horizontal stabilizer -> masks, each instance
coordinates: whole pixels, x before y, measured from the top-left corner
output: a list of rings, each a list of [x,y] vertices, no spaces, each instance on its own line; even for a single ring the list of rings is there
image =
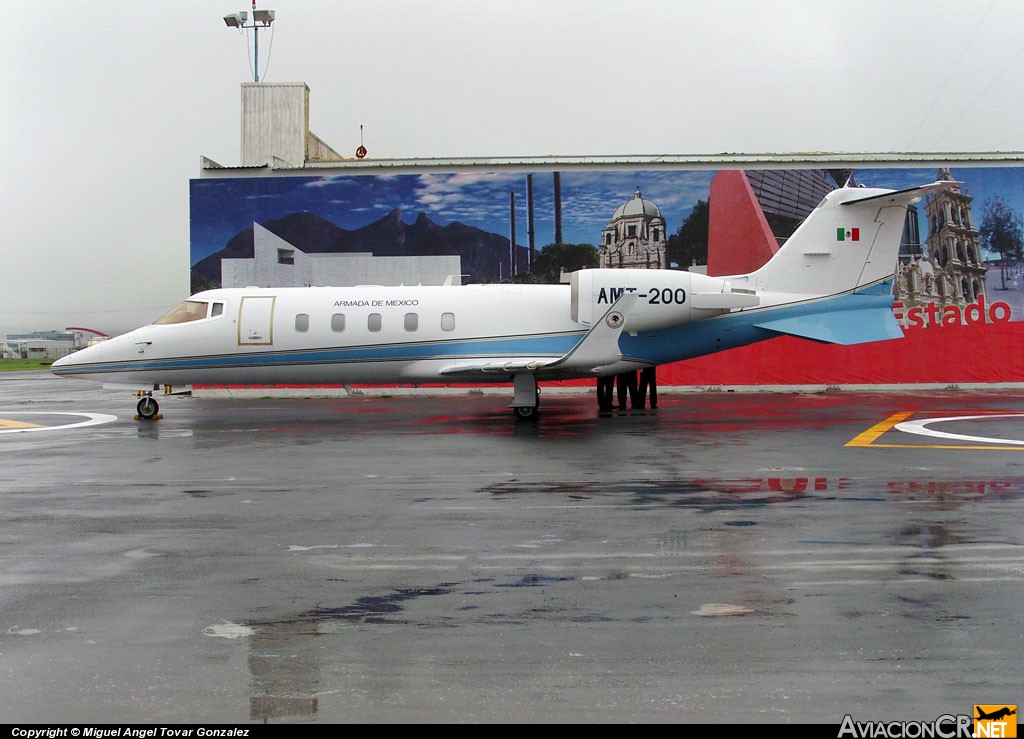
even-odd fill
[[[760,323],[756,327],[783,334],[829,343],[849,345],[900,338],[904,335],[890,308],[864,308],[854,310],[832,311]]]
[[[925,194],[947,190],[965,184],[958,181],[938,181],[930,184],[858,198],[844,200],[841,204],[845,206],[871,201],[879,201],[885,204],[905,204],[913,201]]]

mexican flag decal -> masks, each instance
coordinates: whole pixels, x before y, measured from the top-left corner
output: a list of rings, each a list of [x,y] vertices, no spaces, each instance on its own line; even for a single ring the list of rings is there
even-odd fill
[[[859,241],[859,228],[849,228],[837,227],[837,241]]]

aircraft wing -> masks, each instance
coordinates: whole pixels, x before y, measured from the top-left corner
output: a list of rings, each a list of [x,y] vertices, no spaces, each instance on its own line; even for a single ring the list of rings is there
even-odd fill
[[[638,299],[635,293],[623,293],[590,329],[579,343],[563,356],[555,359],[545,358],[528,359],[519,357],[505,359],[493,358],[488,362],[475,365],[460,365],[440,370],[441,375],[508,373],[506,374],[533,373],[543,370],[567,370],[579,372],[588,372],[619,361],[622,355],[618,347],[618,339],[626,323],[626,317]]]

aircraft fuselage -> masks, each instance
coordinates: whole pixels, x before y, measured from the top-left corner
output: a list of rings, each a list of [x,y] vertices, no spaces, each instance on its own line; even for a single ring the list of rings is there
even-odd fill
[[[749,274],[719,277],[678,270],[592,269],[572,272],[566,285],[385,286],[217,289],[199,293],[150,325],[70,355],[52,365],[53,373],[148,389],[203,384],[393,384],[514,382],[513,407],[520,418],[530,417],[537,407],[537,381],[601,376],[695,357],[787,334],[828,343],[855,344],[903,336],[891,312],[891,286],[908,204],[927,193],[959,185],[943,181],[899,191],[845,188],[829,193],[767,264]],[[139,417],[150,418],[156,403],[142,401]]]

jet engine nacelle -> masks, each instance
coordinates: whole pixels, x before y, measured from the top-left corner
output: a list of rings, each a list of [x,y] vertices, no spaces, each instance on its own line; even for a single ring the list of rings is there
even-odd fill
[[[642,331],[652,330],[710,317],[733,309],[758,305],[758,297],[751,292],[733,292],[728,280],[686,271],[634,269],[590,269],[574,272],[571,276],[571,313],[573,320],[589,325],[602,317],[623,293],[629,292],[637,294],[637,301],[627,315],[624,330],[632,334]]]

